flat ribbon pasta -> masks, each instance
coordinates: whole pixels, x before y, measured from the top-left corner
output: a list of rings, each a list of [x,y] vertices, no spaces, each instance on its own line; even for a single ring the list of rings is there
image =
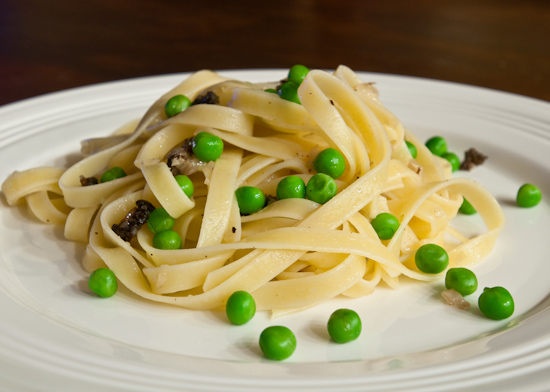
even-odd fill
[[[423,274],[414,263],[414,254],[422,244],[435,243],[447,249],[451,266],[472,266],[489,256],[506,221],[499,204],[478,182],[452,177],[449,163],[435,156],[382,104],[377,90],[346,66],[339,66],[333,74],[319,70],[310,71],[298,89],[301,104],[287,101],[263,89],[277,86],[277,81],[255,84],[229,80],[211,71],[199,71],[156,100],[140,121],[116,131],[113,136],[85,142],[84,159],[66,170],[43,167],[12,174],[1,186],[10,206],[26,201],[33,214],[44,222],[64,224],[66,239],[87,243],[83,264],[88,271],[104,266],[113,270],[120,282],[144,299],[200,310],[220,308],[234,291],[245,290],[253,294],[259,310],[272,310],[274,317],[305,309],[340,295],[355,298],[370,295],[381,283],[397,289],[403,276],[423,283],[441,279],[443,274]],[[307,199],[276,199],[277,185],[285,176],[296,175],[307,183],[315,173],[312,163],[317,153],[329,147],[339,150],[346,159],[344,174],[336,180],[338,194],[323,205]],[[166,210],[174,220],[173,230],[182,238],[182,249],[158,249],[153,246],[154,234],[144,224],[132,239],[124,239],[115,231],[142,201]],[[470,238],[451,225],[465,197],[481,214],[486,231]],[[192,153],[195,134],[207,131],[224,142],[224,153],[214,162],[199,162]],[[268,196],[266,206],[254,214],[241,216],[235,192],[241,186],[256,186]],[[165,103],[176,94],[185,94],[191,101],[205,94],[215,94],[218,104],[196,104],[168,119],[163,110]],[[401,226],[390,240],[380,240],[370,221],[383,211],[396,215]],[[128,176],[90,186],[82,186],[82,177],[95,176],[113,166],[123,167]],[[185,173],[194,185],[193,197],[186,196],[174,176]],[[413,160],[404,142],[415,143],[419,155]],[[175,155],[185,164],[178,166],[171,161]]]

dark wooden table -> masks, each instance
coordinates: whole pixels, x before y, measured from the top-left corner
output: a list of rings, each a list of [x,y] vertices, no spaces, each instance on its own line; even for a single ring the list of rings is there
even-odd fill
[[[333,68],[343,63],[356,70],[418,76],[477,85],[502,90],[550,101],[550,1],[546,0],[385,0],[381,1],[359,0],[280,0],[276,2],[244,0],[233,1],[131,0],[54,0],[0,0],[0,105],[49,92],[106,81],[202,69],[285,68],[300,62],[313,68]]]

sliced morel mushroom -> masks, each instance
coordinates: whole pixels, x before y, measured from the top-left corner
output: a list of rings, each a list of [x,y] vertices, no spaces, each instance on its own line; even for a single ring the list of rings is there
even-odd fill
[[[98,179],[95,177],[86,177],[80,174],[79,179],[82,186],[86,186],[95,185],[99,183]]]
[[[270,195],[265,195],[265,199],[266,199],[264,207],[269,205],[279,200],[278,199],[278,198],[274,196]]]
[[[465,156],[464,161],[460,164],[460,169],[469,171],[478,166],[484,163],[488,157],[480,152],[474,148],[470,148],[465,152]]]
[[[207,91],[207,92],[196,97],[194,101],[193,100],[192,105],[203,104],[211,104],[218,105],[220,101],[218,96],[215,92],[211,91]]]
[[[155,208],[151,203],[145,200],[138,200],[136,203],[136,207],[131,210],[122,220],[119,224],[113,224],[112,229],[115,233],[125,241],[130,242],[135,235],[137,235],[138,230],[147,222],[149,215]]]
[[[167,154],[167,164],[174,176],[182,174],[185,175],[190,175],[198,171],[200,166],[204,166],[204,163],[194,156],[193,151],[192,153],[193,138],[186,139],[181,147],[176,147]]]

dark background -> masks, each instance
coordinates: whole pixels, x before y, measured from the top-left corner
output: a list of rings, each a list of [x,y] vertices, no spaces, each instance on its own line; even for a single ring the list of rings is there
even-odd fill
[[[106,81],[202,69],[287,68],[298,62],[313,68],[332,69],[343,63],[355,70],[417,76],[477,85],[525,95],[550,101],[550,0],[472,0],[456,1],[434,0],[331,1],[327,0],[234,1],[118,0],[0,0],[0,105],[49,92]]]

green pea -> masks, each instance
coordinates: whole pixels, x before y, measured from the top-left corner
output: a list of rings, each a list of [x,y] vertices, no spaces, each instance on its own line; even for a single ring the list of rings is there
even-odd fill
[[[100,179],[101,184],[102,183],[114,180],[120,178],[125,177],[126,175],[125,171],[120,167],[116,166],[108,170],[103,173]]]
[[[306,189],[306,195],[308,199],[318,203],[323,204],[327,202],[335,196],[337,192],[337,186],[333,178],[326,174],[322,173],[318,173],[311,177],[307,184]]]
[[[178,233],[171,230],[167,230],[156,233],[154,236],[152,242],[154,248],[158,249],[167,250],[174,250],[181,249],[182,241],[181,237]]]
[[[440,156],[447,152],[447,145],[446,141],[443,137],[437,136],[430,138],[426,143],[426,145],[431,152],[435,155]]]
[[[413,159],[416,159],[417,157],[417,150],[416,146],[412,143],[408,141],[405,141],[405,142],[410,153]]]
[[[216,161],[221,155],[223,151],[224,145],[222,139],[217,136],[207,132],[199,132],[194,138],[192,148],[193,154],[201,161],[205,162]]]
[[[226,315],[230,322],[236,325],[242,325],[246,323],[251,320],[254,316],[256,311],[256,304],[254,299],[248,292],[244,291],[235,291],[228,299],[226,305]]]
[[[271,360],[283,360],[289,358],[295,351],[297,344],[295,336],[291,330],[283,326],[271,326],[265,329],[264,329],[259,338],[259,345],[264,355]]]
[[[460,212],[466,215],[472,215],[477,213],[477,211],[476,210],[466,198],[463,198],[463,202],[460,208],[459,209]]]
[[[247,215],[252,214],[260,210],[265,206],[266,200],[264,193],[259,189],[255,187],[249,186],[244,186],[236,189],[236,196],[240,212],[243,215]]]
[[[298,85],[292,82],[284,82],[280,87],[277,93],[283,99],[299,104],[301,104],[301,103],[298,96]]]
[[[333,148],[327,148],[319,153],[313,161],[313,165],[315,169],[318,173],[324,173],[330,176],[335,179],[339,178],[345,171],[345,160],[343,155],[337,150]]]
[[[152,233],[159,233],[168,230],[170,230],[174,227],[175,219],[169,215],[167,211],[161,207],[157,208],[150,213],[147,221],[147,225],[149,229]]]
[[[454,153],[450,152],[446,152],[441,155],[441,157],[445,159],[451,164],[452,170],[453,172],[457,171],[460,167],[460,160],[458,156]]]
[[[476,277],[474,273],[470,270],[466,268],[452,268],[447,271],[445,282],[445,287],[448,289],[453,289],[459,293],[463,296],[466,296],[472,294],[476,291],[478,286],[478,282]]]
[[[391,239],[399,227],[400,223],[398,219],[393,215],[389,213],[379,213],[371,222],[371,224],[378,235],[380,239],[385,240]]]
[[[180,95],[172,96],[167,102],[165,106],[165,113],[168,118],[172,117],[188,108],[191,104],[190,99],[184,95]]]
[[[442,272],[446,269],[449,263],[449,258],[447,252],[441,246],[434,244],[425,244],[420,247],[416,252],[415,257],[415,263],[419,270],[426,273],[435,274]]]
[[[496,320],[500,320],[508,318],[514,313],[514,302],[512,296],[505,288],[497,286],[492,288],[485,288],[478,300],[478,305],[481,312],[489,318]]]
[[[327,324],[327,329],[330,336],[336,343],[346,343],[357,339],[360,335],[362,328],[362,323],[360,317],[355,311],[348,309],[338,309],[331,315]]]
[[[290,198],[306,198],[306,186],[302,178],[292,175],[286,177],[279,181],[276,191],[278,200]]]
[[[292,82],[297,85],[300,85],[310,70],[305,66],[297,64],[291,67],[288,74],[288,80]]]
[[[527,208],[536,206],[541,202],[542,196],[540,189],[536,186],[528,183],[521,186],[518,191],[516,198],[517,204],[521,207]]]
[[[193,183],[189,177],[184,175],[176,175],[174,178],[182,190],[187,196],[187,197],[191,198],[194,192],[194,187]]]
[[[89,289],[101,297],[106,298],[113,296],[116,292],[118,288],[117,280],[114,272],[107,268],[99,268],[93,271],[88,280],[88,285]]]

